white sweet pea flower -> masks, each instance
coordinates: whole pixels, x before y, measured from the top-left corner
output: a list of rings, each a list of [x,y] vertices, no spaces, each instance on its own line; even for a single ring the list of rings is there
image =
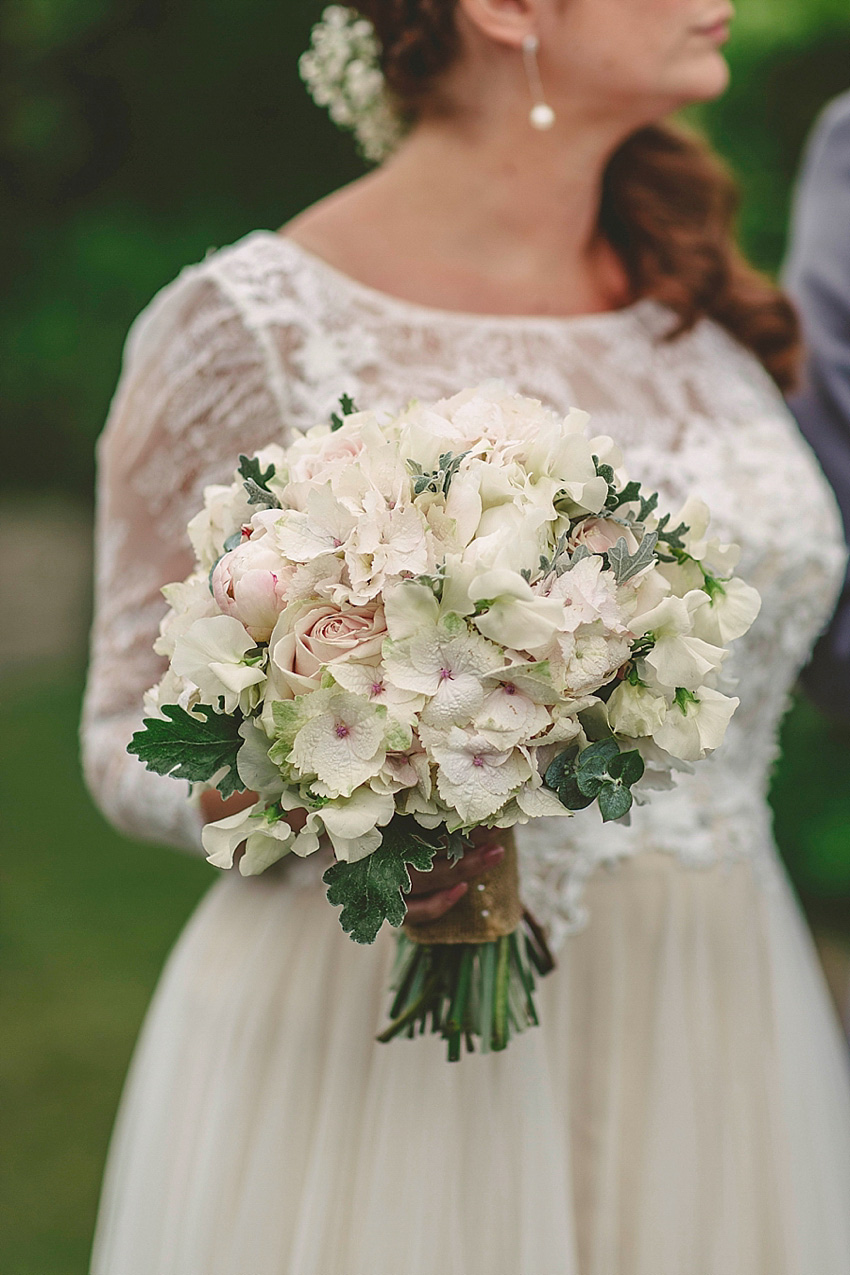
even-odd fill
[[[144,716],[149,717],[164,717],[162,706],[175,704],[189,712],[200,700],[200,693],[193,684],[178,676],[169,667],[159,682],[145,692],[143,698]]]
[[[375,792],[368,785],[356,789],[349,797],[328,801],[314,816],[320,819],[330,839],[337,859],[346,862],[355,862],[374,852],[380,846],[382,838],[379,829],[389,823],[395,812],[395,804],[392,794]],[[308,822],[315,817],[311,814],[308,818]]]
[[[453,528],[455,547],[459,549],[465,547],[477,533],[483,510],[483,504],[481,490],[481,470],[487,470],[486,464],[475,467],[461,469],[452,480],[448,495],[445,499],[445,515],[455,524]]]
[[[261,686],[267,678],[262,668],[245,662],[244,657],[256,645],[242,624],[233,617],[220,615],[198,620],[177,640],[171,663],[174,672],[192,682],[198,687],[206,702],[215,705],[219,697],[224,696],[224,711],[232,714],[238,707],[247,712],[258,703]]]
[[[677,693],[676,701],[668,709],[664,723],[654,733],[655,742],[674,757],[687,762],[699,761],[722,743],[729,722],[739,703],[739,699],[727,697],[709,687],[702,686],[690,694]]]
[[[277,801],[283,793],[284,785],[279,768],[269,759],[270,738],[254,719],[247,717],[243,720],[239,727],[239,733],[244,741],[237,754],[236,761],[237,771],[242,782],[249,791],[255,791],[267,802]]]
[[[242,876],[258,875],[290,851],[293,832],[287,821],[281,817],[275,808],[264,809],[264,804],[261,800],[253,806],[215,822],[206,823],[202,830],[202,842],[209,862],[222,869],[232,869],[236,850],[242,842],[246,842],[245,851],[239,862],[239,870]]]
[[[637,636],[652,635],[655,644],[644,658],[644,662],[652,671],[661,686],[674,690],[681,687],[691,691],[702,685],[708,676],[718,670],[727,654],[725,650],[692,635],[694,611],[708,604],[708,595],[698,590],[689,592],[684,598],[668,597],[662,600],[656,608],[631,621],[632,632]]]
[[[627,638],[595,632],[591,630],[573,633],[558,634],[549,655],[549,661],[562,689],[570,695],[579,696],[595,692],[608,683],[630,656],[630,644]]]
[[[688,554],[713,574],[724,576],[730,576],[740,560],[740,547],[735,544],[723,544],[717,538],[707,539],[707,533],[710,522],[710,512],[706,503],[696,497],[691,497],[671,520],[670,526],[674,528],[683,522],[689,529],[682,537]]]
[[[535,655],[545,650],[558,630],[564,627],[564,606],[560,600],[537,595],[518,572],[502,570],[492,570],[483,573],[472,584],[469,590],[471,600],[488,608],[482,613],[474,616],[472,622],[484,636],[505,646]]]
[[[219,614],[219,609],[209,587],[208,572],[195,572],[184,581],[165,584],[160,591],[170,607],[160,624],[159,634],[153,646],[155,653],[172,657],[177,639],[189,629],[196,620]]]
[[[430,629],[436,625],[440,614],[440,605],[431,588],[410,579],[391,585],[384,589],[383,602],[387,631],[394,642],[401,642],[413,637],[424,629]]]
[[[607,717],[612,730],[619,735],[634,738],[654,736],[667,717],[667,701],[643,685],[622,681],[607,701]]]
[[[533,478],[552,478],[557,480],[557,490],[563,493],[569,503],[571,515],[583,512],[595,514],[603,508],[608,494],[607,480],[597,475],[590,443],[583,433],[565,432],[562,425],[540,431],[534,444],[529,447],[526,454],[526,465]]]
[[[290,763],[303,775],[316,774],[321,783],[323,794],[332,797],[350,797],[354,790],[367,782],[381,770],[386,754],[386,710],[340,689],[317,691],[305,698],[304,707],[312,716],[297,732],[289,758]]]
[[[453,727],[446,733],[423,728],[420,733],[431,756],[437,764],[437,786],[441,797],[448,807],[457,811],[462,826],[473,826],[494,815],[533,773],[527,757],[517,749],[500,749],[478,732]]]
[[[724,646],[742,636],[747,632],[759,614],[761,607],[761,598],[756,589],[736,577],[725,581],[715,581],[711,586],[711,595],[709,604],[698,609],[694,615],[694,632],[696,636],[719,646]]]

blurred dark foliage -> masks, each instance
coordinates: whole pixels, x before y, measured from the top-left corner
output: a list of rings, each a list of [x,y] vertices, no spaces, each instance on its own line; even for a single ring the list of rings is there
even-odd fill
[[[310,102],[297,77],[296,58],[321,7],[313,0],[298,7],[264,0],[241,6],[219,0],[32,0],[7,0],[0,26],[2,133],[0,137],[3,309],[1,317],[2,486],[16,488],[34,481],[32,443],[38,441],[38,484],[90,495],[93,475],[92,447],[117,379],[121,346],[129,323],[151,296],[185,264],[257,227],[276,228],[298,210],[361,171],[350,144]],[[819,107],[850,80],[850,17],[828,0],[808,0],[808,20],[800,17],[802,0],[774,0],[779,27],[760,40],[763,0],[742,0],[739,31],[728,51],[734,75],[730,92],[698,116],[742,179],[745,195],[742,229],[746,245],[759,265],[774,269],[782,254],[789,187],[805,135]]]

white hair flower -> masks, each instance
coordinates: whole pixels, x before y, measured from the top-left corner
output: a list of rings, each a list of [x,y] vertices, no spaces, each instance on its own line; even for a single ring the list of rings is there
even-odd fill
[[[313,26],[310,46],[299,59],[299,73],[316,105],[327,107],[332,121],[339,127],[353,131],[360,152],[368,161],[379,163],[397,147],[404,131],[404,123],[393,105],[379,64],[380,46],[373,24],[355,9],[340,5],[330,5],[324,10],[320,21]]]

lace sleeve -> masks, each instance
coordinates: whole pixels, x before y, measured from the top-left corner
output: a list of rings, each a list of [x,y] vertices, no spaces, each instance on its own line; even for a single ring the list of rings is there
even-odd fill
[[[125,749],[143,717],[143,693],[163,674],[167,662],[151,649],[167,606],[160,592],[162,584],[184,578],[194,565],[185,525],[201,505],[204,486],[213,482],[230,482],[239,451],[250,451],[282,436],[285,408],[261,336],[248,325],[237,300],[210,260],[187,268],[142,311],[128,332],[118,384],[96,449],[95,592],[87,681],[80,724],[80,740],[85,782],[102,813],[120,832],[201,853],[199,802],[190,798],[187,783],[151,773]]]

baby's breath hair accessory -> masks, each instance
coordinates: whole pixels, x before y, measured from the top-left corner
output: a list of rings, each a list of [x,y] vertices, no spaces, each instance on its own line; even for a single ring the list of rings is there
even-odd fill
[[[328,6],[312,29],[310,46],[299,59],[300,75],[315,103],[328,108],[331,119],[339,127],[353,131],[360,152],[368,161],[379,163],[393,151],[403,136],[404,123],[391,102],[379,63],[381,46],[372,23],[355,9],[337,4]]]

